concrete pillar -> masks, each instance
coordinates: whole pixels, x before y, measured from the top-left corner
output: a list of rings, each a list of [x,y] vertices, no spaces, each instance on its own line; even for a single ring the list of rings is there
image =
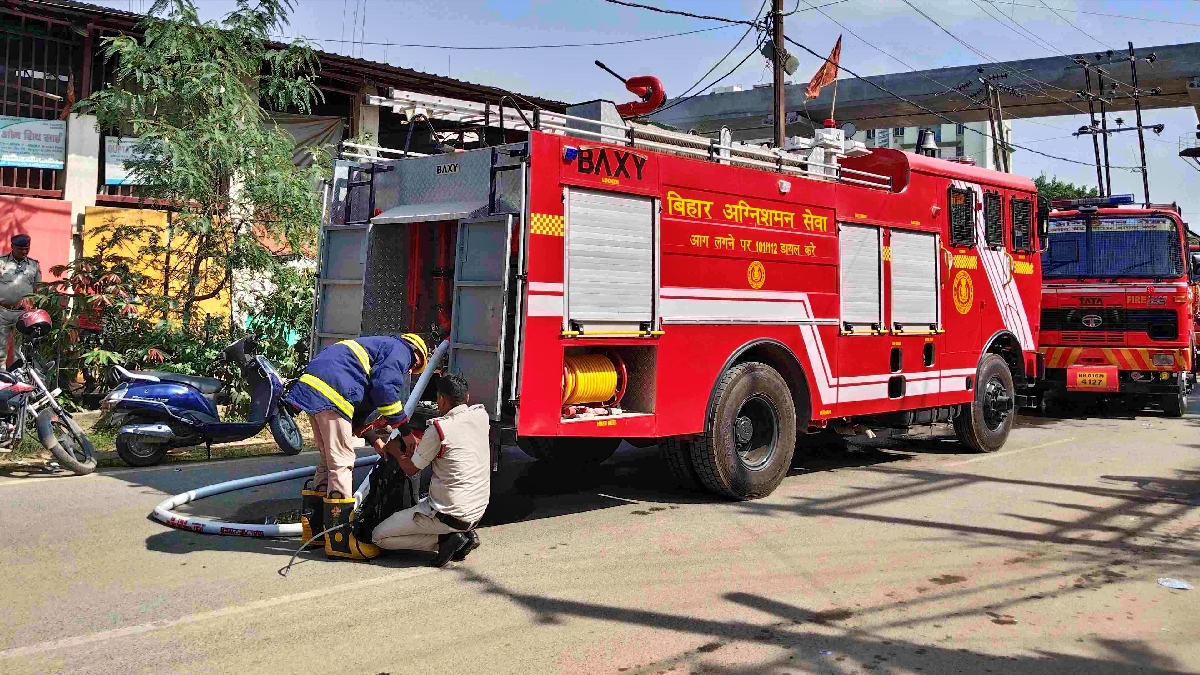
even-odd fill
[[[88,115],[70,114],[67,124],[67,151],[63,199],[71,205],[72,245],[68,260],[73,260],[82,254],[82,231],[85,208],[96,204],[101,154],[101,135],[94,116]]]
[[[368,83],[360,87],[358,95],[351,108],[351,136],[355,138],[369,133],[373,144],[378,144],[379,138],[379,106],[365,105],[363,97],[378,94],[375,84]]]

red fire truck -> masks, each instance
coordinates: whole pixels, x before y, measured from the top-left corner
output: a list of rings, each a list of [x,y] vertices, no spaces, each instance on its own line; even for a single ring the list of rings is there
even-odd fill
[[[1185,253],[1187,228],[1176,205],[1153,205],[1141,208],[1121,207],[1134,202],[1131,194],[1052,203],[1047,249],[1042,258],[1044,277],[1040,349],[1048,372],[1042,385],[1050,408],[1058,395],[1124,395],[1138,403],[1159,404],[1168,416],[1182,416],[1188,394],[1195,382],[1194,292],[1189,283],[1190,264]]]
[[[506,124],[507,144],[426,157],[338,162],[320,254],[320,299],[314,327],[314,350],[359,334],[416,331],[451,342],[450,369],[469,378],[472,400],[486,405],[498,431],[536,459],[582,466],[609,458],[623,439],[642,446],[660,445],[676,473],[722,495],[745,500],[770,494],[790,468],[798,434],[825,428],[897,428],[951,420],[963,445],[975,451],[995,451],[1006,441],[1014,414],[1038,376],[1037,325],[1041,297],[1040,222],[1035,186],[1025,178],[889,149],[870,149],[830,127],[779,150],[666,130],[621,119],[607,102],[584,104],[561,114],[478,106],[395,92],[374,102],[417,117],[445,111],[448,119],[476,125]]]

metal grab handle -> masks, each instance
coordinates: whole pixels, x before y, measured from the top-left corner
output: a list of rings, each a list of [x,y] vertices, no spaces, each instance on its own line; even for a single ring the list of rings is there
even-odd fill
[[[505,99],[509,101],[515,111],[530,130],[535,129],[534,125],[530,123],[527,117],[512,97],[506,94],[500,98],[499,105],[499,124],[503,140],[504,130],[504,105]]]

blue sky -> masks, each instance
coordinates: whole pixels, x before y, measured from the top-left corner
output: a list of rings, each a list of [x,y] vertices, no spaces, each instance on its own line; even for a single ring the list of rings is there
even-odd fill
[[[299,0],[288,34],[322,40],[323,49],[566,101],[606,98],[621,101],[629,98],[620,83],[591,64],[597,58],[624,75],[657,74],[671,94],[688,88],[735,44],[745,28],[731,27],[680,37],[617,46],[511,51],[447,51],[368,43],[415,43],[460,46],[491,46],[593,42],[641,38],[718,26],[714,22],[624,8],[596,0]],[[1100,1],[1040,0],[910,0],[946,28],[997,61],[1059,55],[1040,41],[1020,37],[984,11],[1006,16],[1037,37],[1068,53],[1093,53],[1105,45],[1121,49],[1131,39],[1137,47],[1200,41],[1200,3],[1195,0],[1116,0]],[[900,0],[845,0],[822,10],[892,55],[919,69],[979,63],[983,59],[954,41]],[[1197,119],[1192,107],[1146,112],[1145,122],[1167,125],[1161,136],[1147,135],[1152,200],[1178,202],[1200,231],[1200,173],[1177,156],[1178,137],[1196,130]],[[1014,121],[1014,142],[1059,156],[1091,162],[1091,142],[1069,136],[1086,121],[1086,116]],[[788,34],[820,51],[831,48],[841,30],[818,12],[804,10],[786,19]],[[1032,177],[1043,171],[1077,183],[1094,184],[1095,167],[1071,164],[1017,151],[1013,171]],[[746,19],[756,15],[762,0],[642,0],[661,7]],[[902,71],[907,68],[846,34],[841,63],[863,75]],[[771,81],[769,67],[763,58],[753,55],[724,84],[752,85]],[[1138,165],[1136,133],[1114,135],[1110,147],[1113,165]],[[1113,170],[1113,191],[1141,194],[1140,174]],[[231,0],[198,0],[203,16],[216,19],[234,6]],[[135,11],[150,7],[150,0],[106,0],[99,4]],[[803,54],[796,80],[807,80],[820,64]],[[750,50],[747,42],[717,72],[724,73]],[[799,6],[825,4],[833,0],[799,0]],[[1127,15],[1136,20],[1102,16],[1091,13]],[[335,41],[352,39],[367,43],[351,45]],[[784,0],[790,10],[797,0]]]

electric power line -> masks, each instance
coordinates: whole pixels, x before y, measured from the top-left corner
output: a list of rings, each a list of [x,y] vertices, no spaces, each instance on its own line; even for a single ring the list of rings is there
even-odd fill
[[[654,6],[633,2],[626,0],[605,0],[605,2],[631,8],[642,9],[660,13],[687,17],[697,19],[709,20],[722,22],[730,24],[737,24],[755,26],[757,23],[744,20],[740,20],[723,17],[697,14],[689,12],[677,10],[671,10]]]
[[[1094,36],[1081,28],[1063,16],[1056,10],[1048,5],[1044,0],[1038,0],[1042,5],[1060,19],[1065,22],[1077,31],[1103,47],[1106,49],[1113,49],[1111,47]]]
[[[949,93],[962,95],[974,104],[980,106],[986,105],[981,101],[932,78],[901,59],[883,49],[874,43],[863,38],[847,26],[838,21],[824,11],[818,8],[814,8],[827,19],[857,39],[878,52],[899,63],[924,79],[940,87]],[[1031,119],[1029,122],[1061,131],[1073,131],[1067,128]],[[960,109],[952,112],[958,112]]]
[[[852,76],[885,93],[926,113],[943,120],[948,123],[961,124],[961,123],[898,94],[868,79],[841,65],[837,64],[840,69],[845,71]],[[1094,166],[1094,163],[1057,156],[1007,141],[1006,146],[1025,151],[1052,159],[1085,166]],[[826,57],[816,52],[808,47],[785,35],[785,40],[799,47],[811,55],[828,63],[834,63]],[[964,129],[969,130],[990,140],[994,138],[989,134],[964,124]],[[1140,172],[1140,167],[1115,166],[1111,168],[1130,170],[1136,170]]]
[[[428,44],[363,41],[356,44],[404,48],[419,48],[462,51],[485,51],[570,48],[619,45],[658,40],[726,29],[732,27],[734,23],[720,26],[642,38],[603,42],[529,45],[493,46],[459,46]],[[343,43],[352,42],[344,39],[320,38],[305,38],[314,42],[327,43]],[[285,40],[301,39],[299,37],[279,35],[276,39]]]
[[[1125,15],[1081,10],[1075,9],[1075,13],[1080,14],[1149,22],[1162,23],[1185,26],[1200,27],[1200,23],[1187,22]],[[1009,6],[1036,9],[1043,9],[1035,5],[1021,4],[1013,2]],[[994,5],[999,4],[994,0],[983,0]]]
[[[709,89],[733,74],[754,52],[747,56],[730,71],[716,81],[694,92],[706,78],[728,58],[757,27],[758,22],[761,18],[766,7],[768,0],[763,0],[753,22],[746,31],[724,56],[720,59],[690,87],[683,92],[672,102],[659,110],[666,110],[692,98]],[[758,50],[758,44],[754,49]]]

